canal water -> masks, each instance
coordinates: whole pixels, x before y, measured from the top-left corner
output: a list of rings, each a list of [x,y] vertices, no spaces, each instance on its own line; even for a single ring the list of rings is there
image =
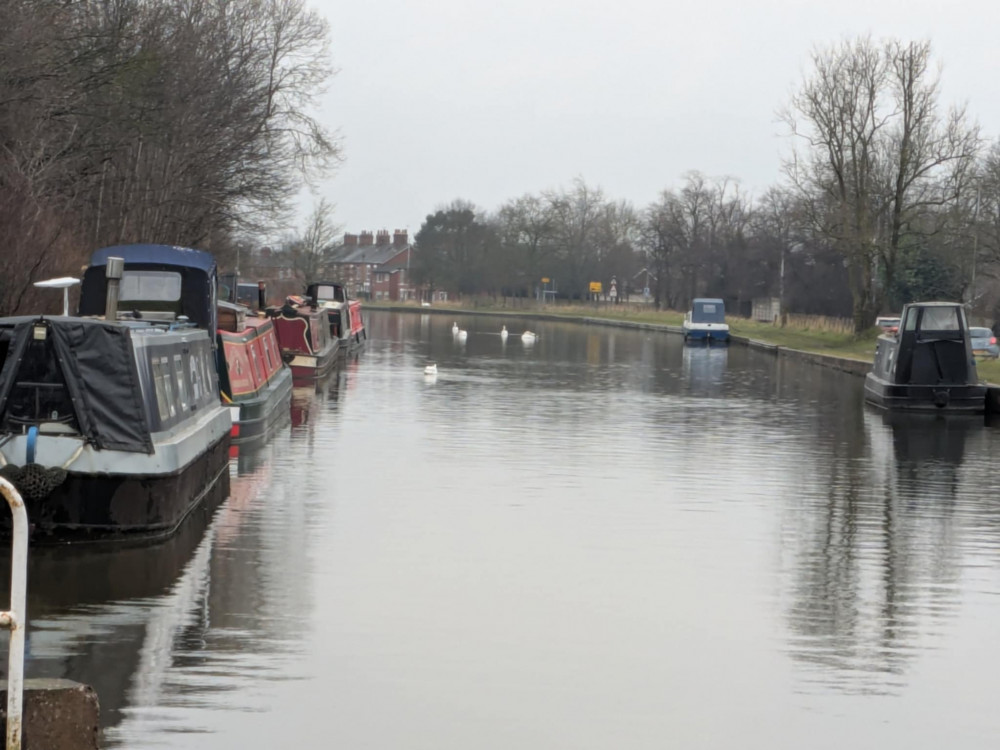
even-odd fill
[[[96,686],[101,700],[105,748],[358,748],[423,750],[677,748],[991,747],[999,736],[1000,500],[993,457],[1000,454],[1000,432],[975,420],[887,420],[862,404],[862,379],[742,348],[687,348],[679,336],[539,321],[534,345],[522,344],[519,319],[457,317],[469,337],[461,344],[445,316],[370,312],[368,348],[315,390],[296,392],[291,421],[271,442],[232,461],[232,495],[213,517],[193,522],[164,546],[109,552],[36,549],[29,584],[28,676],[67,677]]]

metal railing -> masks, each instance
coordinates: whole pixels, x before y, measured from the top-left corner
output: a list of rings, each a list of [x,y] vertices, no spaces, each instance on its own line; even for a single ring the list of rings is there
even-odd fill
[[[7,693],[6,750],[21,750],[25,629],[27,621],[26,610],[27,557],[29,532],[27,513],[24,503],[19,493],[9,481],[0,476],[0,490],[12,511],[10,610],[0,612],[0,627],[10,630]]]

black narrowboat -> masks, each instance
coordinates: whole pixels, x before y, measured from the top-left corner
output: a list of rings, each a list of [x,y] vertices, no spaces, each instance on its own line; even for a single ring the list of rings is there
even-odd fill
[[[979,381],[969,339],[969,328],[964,308],[961,304],[948,302],[910,303],[904,307],[898,332],[879,335],[872,371],[867,374],[864,391],[866,401],[884,409],[893,410],[979,414],[985,412],[986,385]]]
[[[183,273],[157,273],[148,277],[123,272],[117,257],[97,274],[86,274],[81,292],[81,316],[31,316],[0,318],[0,473],[16,486],[24,498],[32,528],[32,542],[122,541],[170,536],[196,507],[221,502],[229,493],[228,457],[231,425],[230,410],[220,403],[212,336],[174,311],[184,293]]]

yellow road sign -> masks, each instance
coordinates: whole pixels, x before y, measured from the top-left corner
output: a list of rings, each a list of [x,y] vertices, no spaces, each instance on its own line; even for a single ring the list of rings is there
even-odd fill
[[[601,293],[603,289],[602,282],[596,281],[591,281],[589,287],[589,291],[592,293]]]

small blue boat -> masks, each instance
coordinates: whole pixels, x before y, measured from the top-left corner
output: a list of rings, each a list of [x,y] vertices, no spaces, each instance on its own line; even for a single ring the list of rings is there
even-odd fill
[[[695,298],[692,303],[692,309],[686,314],[683,324],[683,329],[685,341],[697,341],[711,343],[729,343],[729,325],[725,321],[725,308],[723,300],[718,298]]]

